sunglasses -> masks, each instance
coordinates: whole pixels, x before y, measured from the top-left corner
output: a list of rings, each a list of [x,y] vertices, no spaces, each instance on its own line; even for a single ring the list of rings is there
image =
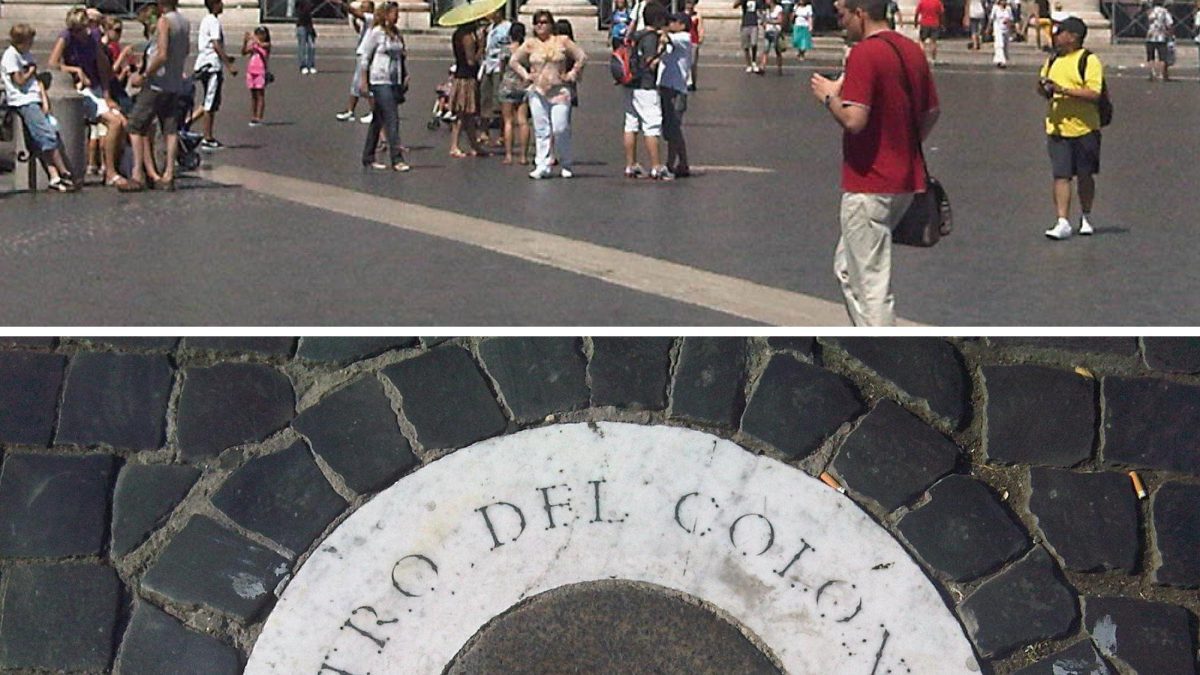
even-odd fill
[[[552,22],[547,20],[540,20],[535,22],[535,25],[552,25]]]

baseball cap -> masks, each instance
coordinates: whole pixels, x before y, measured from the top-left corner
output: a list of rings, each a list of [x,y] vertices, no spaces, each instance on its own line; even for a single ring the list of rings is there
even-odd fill
[[[1087,36],[1087,27],[1085,23],[1077,17],[1071,16],[1057,23],[1054,30],[1055,34],[1065,32],[1078,35],[1081,41]]]

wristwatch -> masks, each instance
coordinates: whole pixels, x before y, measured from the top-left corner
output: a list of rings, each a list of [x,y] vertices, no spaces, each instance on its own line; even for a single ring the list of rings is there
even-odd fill
[[[829,109],[833,96],[832,94],[828,94],[824,97],[823,104],[826,109]]]

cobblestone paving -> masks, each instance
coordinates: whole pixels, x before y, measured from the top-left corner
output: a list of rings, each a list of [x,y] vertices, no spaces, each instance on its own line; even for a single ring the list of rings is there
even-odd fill
[[[1200,338],[429,338],[207,338],[0,338],[0,669],[22,672],[237,673],[280,592],[322,536],[375,493],[455,449],[492,436],[561,421],[610,420],[698,427],[816,475],[827,470],[845,484],[848,494],[910,550],[956,612],[988,672],[1060,673],[1068,662],[1106,672],[1161,674],[1196,672],[1200,584]],[[1136,471],[1146,492],[1138,496],[1129,471]]]

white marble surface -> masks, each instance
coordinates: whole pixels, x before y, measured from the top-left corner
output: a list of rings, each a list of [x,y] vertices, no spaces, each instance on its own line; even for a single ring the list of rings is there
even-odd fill
[[[706,433],[674,427],[601,423],[557,425],[484,441],[430,464],[377,496],[338,527],[300,569],[269,618],[248,662],[247,673],[332,674],[437,673],[487,621],[529,596],[572,583],[615,578],[643,581],[680,591],[710,602],[753,634],[789,673],[977,673],[979,668],[963,630],[932,585],[898,543],[850,500],[804,473]]]

